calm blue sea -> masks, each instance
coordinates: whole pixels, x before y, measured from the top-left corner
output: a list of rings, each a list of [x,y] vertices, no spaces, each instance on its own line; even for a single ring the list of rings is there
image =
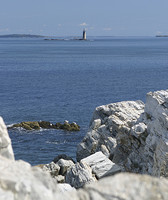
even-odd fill
[[[81,132],[68,132],[60,130],[45,130],[37,131],[9,130],[16,159],[22,159],[31,163],[32,165],[51,162],[54,157],[62,153],[68,154],[75,159],[76,149],[77,144],[81,141],[87,131],[91,117],[95,107],[105,104],[126,100],[135,100],[139,99],[145,102],[145,97],[147,92],[156,90],[167,89],[168,83],[168,38],[144,37],[94,37],[87,41],[46,41],[42,39],[0,39],[0,113],[7,125],[23,121],[30,121],[43,120],[50,121],[54,123],[67,121],[76,122],[81,126]]]

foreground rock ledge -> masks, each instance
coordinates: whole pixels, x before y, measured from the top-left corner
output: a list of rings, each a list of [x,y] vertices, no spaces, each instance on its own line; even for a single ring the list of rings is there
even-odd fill
[[[168,180],[163,178],[163,179],[156,178],[146,175],[141,175],[126,173],[121,173],[116,175],[102,179],[100,181],[93,184],[90,184],[86,186],[82,189],[80,189],[76,192],[66,193],[62,196],[58,193],[56,197],[60,200],[167,200],[168,198],[168,189],[167,191],[168,184]]]
[[[17,128],[22,128],[26,130],[40,130],[40,128],[47,129],[62,129],[68,131],[80,131],[80,126],[75,123],[76,122],[70,123],[67,121],[64,122],[64,124],[59,123],[53,124],[47,121],[26,121],[28,122],[23,122],[16,124],[12,125],[14,126],[8,127],[8,129]]]

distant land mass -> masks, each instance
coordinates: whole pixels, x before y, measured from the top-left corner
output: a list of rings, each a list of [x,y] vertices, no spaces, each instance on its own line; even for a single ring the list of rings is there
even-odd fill
[[[10,34],[6,35],[0,35],[0,38],[43,38],[47,36],[38,35],[24,34]]]
[[[156,37],[168,37],[168,35],[156,35]]]

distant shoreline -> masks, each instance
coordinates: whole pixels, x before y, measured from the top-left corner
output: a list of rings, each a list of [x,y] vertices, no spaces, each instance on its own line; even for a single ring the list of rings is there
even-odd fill
[[[0,38],[44,38],[47,36],[38,35],[24,34],[9,34],[7,35],[0,35]]]
[[[82,40],[84,39],[80,36],[49,36],[30,34],[6,34],[4,35],[0,35],[0,38],[41,38],[47,40],[56,40],[60,41],[65,40]],[[164,35],[148,36],[117,36],[113,35],[111,36],[89,36],[89,38],[109,38],[113,37],[111,38],[123,37],[121,38],[130,37],[136,37],[134,38],[139,37],[168,37],[168,35]]]
[[[156,37],[168,37],[168,35],[156,35]]]

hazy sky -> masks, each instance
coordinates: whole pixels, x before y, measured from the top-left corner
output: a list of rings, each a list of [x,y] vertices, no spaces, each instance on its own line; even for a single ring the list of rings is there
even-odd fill
[[[168,0],[0,0],[0,34],[24,33],[29,34],[53,35],[58,36],[80,36],[84,26],[87,30],[87,35],[94,36],[152,36],[158,34],[168,34]]]

